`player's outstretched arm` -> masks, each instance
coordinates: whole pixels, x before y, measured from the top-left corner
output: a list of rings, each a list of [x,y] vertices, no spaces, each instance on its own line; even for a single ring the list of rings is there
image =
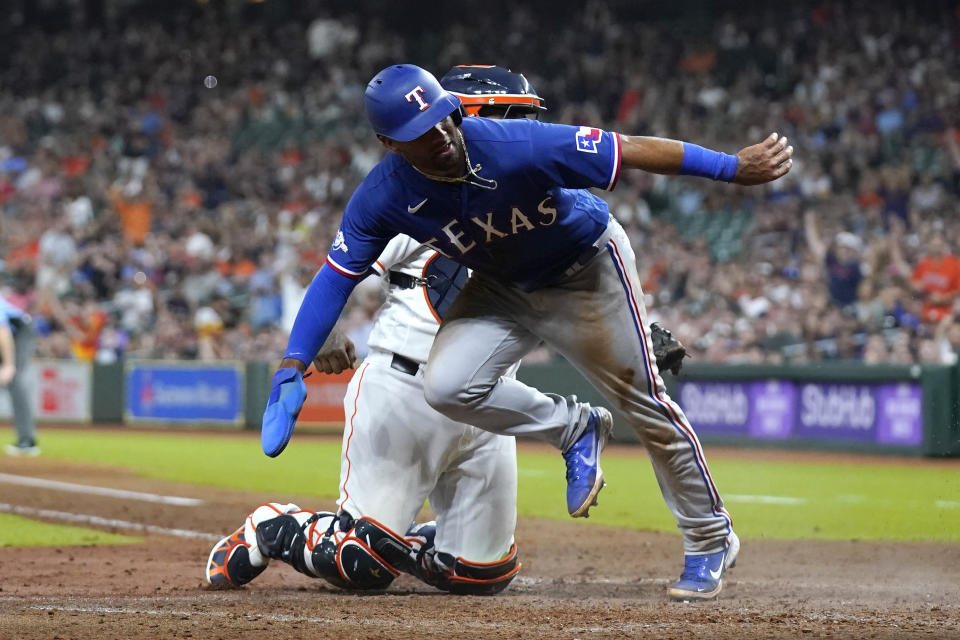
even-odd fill
[[[271,388],[261,425],[261,443],[264,453],[272,458],[279,455],[287,445],[292,435],[296,421],[306,397],[306,389],[302,375],[316,355],[332,329],[356,283],[355,279],[345,277],[325,265],[315,277],[308,288],[294,323],[286,353],[273,377]]]
[[[788,145],[788,139],[773,133],[760,143],[743,148],[735,156],[710,150],[691,143],[662,138],[620,135],[622,159],[622,166],[665,175],[691,175],[732,182],[743,185],[756,185],[772,181],[787,173],[792,165],[793,147]]]

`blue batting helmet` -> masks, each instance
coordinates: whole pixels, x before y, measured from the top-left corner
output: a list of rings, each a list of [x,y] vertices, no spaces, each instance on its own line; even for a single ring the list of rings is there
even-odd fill
[[[364,99],[368,118],[377,134],[401,142],[411,141],[421,136],[450,114],[459,114],[460,99],[443,89],[435,77],[426,70],[412,64],[398,64],[387,67],[374,76],[367,86]]]

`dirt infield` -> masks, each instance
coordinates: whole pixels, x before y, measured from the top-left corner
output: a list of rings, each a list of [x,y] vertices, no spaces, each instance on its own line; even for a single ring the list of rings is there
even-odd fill
[[[516,535],[524,570],[507,592],[493,598],[448,596],[403,576],[384,594],[348,595],[277,562],[244,590],[212,591],[203,587],[202,570],[213,541],[236,528],[254,505],[280,497],[145,480],[125,472],[43,459],[2,459],[3,473],[205,500],[204,506],[175,506],[0,483],[0,502],[183,530],[187,538],[161,533],[147,533],[145,545],[0,550],[0,640],[76,640],[120,638],[266,639],[346,638],[606,638],[645,637],[691,639],[815,637],[902,638],[960,638],[960,545],[915,543],[791,542],[745,539],[739,560],[718,602],[694,605],[668,602],[664,588],[680,569],[681,548],[679,536],[585,526],[581,523],[522,519]],[[331,508],[304,496],[282,496],[308,508]]]

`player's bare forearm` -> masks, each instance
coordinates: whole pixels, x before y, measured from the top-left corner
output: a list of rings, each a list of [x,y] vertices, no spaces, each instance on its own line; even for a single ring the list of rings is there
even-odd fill
[[[705,156],[692,163],[688,160],[689,167],[685,167],[685,156],[690,145],[676,140],[654,137],[620,135],[622,166],[665,175],[685,174],[706,176],[730,181],[742,185],[756,185],[772,181],[787,173],[792,165],[793,147],[788,145],[788,139],[773,133],[760,143],[743,148],[736,155],[736,171],[730,163],[730,173],[724,176],[724,163],[717,163],[717,176],[711,176],[706,167],[712,162],[712,158]],[[724,155],[697,147],[700,152],[717,156]],[[724,156],[732,163],[732,156]]]
[[[663,138],[643,136],[628,136],[620,133],[622,161],[623,167],[639,169],[657,174],[673,175],[679,173],[684,157],[684,148],[680,141]]]

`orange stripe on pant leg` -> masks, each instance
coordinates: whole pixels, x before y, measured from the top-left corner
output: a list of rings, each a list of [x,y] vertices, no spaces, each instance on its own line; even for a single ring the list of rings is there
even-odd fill
[[[349,456],[349,451],[350,445],[354,431],[354,427],[353,423],[358,411],[358,399],[364,376],[370,363],[366,363],[360,373],[360,378],[358,382],[357,392],[354,401],[354,410],[349,422],[350,428],[350,433],[347,438],[347,444],[344,451],[344,456],[347,463],[347,472],[342,485],[341,490],[344,495],[343,503],[349,499],[349,494],[347,490],[346,485],[349,479],[351,467],[351,462]]]

